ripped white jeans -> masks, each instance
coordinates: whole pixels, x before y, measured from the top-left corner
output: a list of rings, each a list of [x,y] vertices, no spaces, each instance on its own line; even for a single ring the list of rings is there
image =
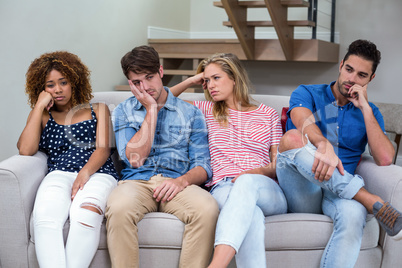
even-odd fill
[[[83,189],[78,191],[73,201],[71,199],[72,186],[78,173],[58,171],[52,171],[43,180],[38,190],[36,198],[33,212],[34,234],[35,248],[38,261],[41,268],[52,267],[56,267],[60,268],[67,267],[88,267],[98,247],[100,235],[100,229],[104,216],[107,199],[111,191],[116,187],[117,183],[116,179],[111,175],[100,173],[93,174],[85,185]],[[69,216],[70,220],[70,228],[67,240],[65,245],[63,237],[63,227]]]

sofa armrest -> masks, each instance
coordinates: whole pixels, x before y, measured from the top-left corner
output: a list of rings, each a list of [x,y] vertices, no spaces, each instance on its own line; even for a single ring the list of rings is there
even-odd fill
[[[356,171],[360,175],[363,177],[366,185],[365,187],[368,191],[378,195],[386,201],[390,202],[397,209],[402,211],[402,167],[396,165],[384,166],[380,166],[376,165],[372,157],[368,156],[364,156]]]
[[[27,256],[27,251],[29,236],[29,221],[38,187],[48,170],[47,168],[46,155],[40,152],[32,156],[26,156],[16,155],[0,162],[0,222],[0,262],[2,267],[28,267]]]
[[[387,201],[400,211],[402,211],[402,167],[394,165],[386,166],[377,166],[371,156],[364,156],[356,171],[356,172],[362,176],[366,184],[365,188],[370,192],[380,196],[385,201]],[[398,267],[402,261],[402,241],[396,241],[391,238],[381,229],[380,241],[379,242],[383,249],[383,255],[382,268],[387,267]]]

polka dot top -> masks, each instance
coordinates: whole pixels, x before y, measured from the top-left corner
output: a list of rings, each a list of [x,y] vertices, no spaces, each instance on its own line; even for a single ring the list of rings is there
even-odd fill
[[[87,162],[96,148],[96,133],[97,119],[91,103],[91,111],[92,119],[69,125],[60,125],[55,122],[50,112],[49,113],[50,117],[41,135],[39,146],[40,150],[44,152],[48,155],[47,163],[49,172],[56,170],[72,172],[79,172]],[[111,158],[109,157],[106,162],[97,172],[109,174],[113,176],[117,179],[118,177]]]

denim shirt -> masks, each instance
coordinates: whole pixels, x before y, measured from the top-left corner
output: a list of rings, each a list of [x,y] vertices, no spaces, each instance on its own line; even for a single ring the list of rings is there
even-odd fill
[[[123,180],[148,180],[153,176],[159,174],[165,177],[176,178],[183,175],[192,169],[198,166],[204,168],[208,175],[209,180],[212,176],[212,171],[210,165],[210,157],[208,145],[208,134],[204,116],[198,108],[175,97],[173,95],[167,87],[163,88],[169,93],[165,104],[158,113],[155,134],[151,150],[146,160],[143,165],[137,168],[132,167],[126,156],[126,147],[129,141],[140,129],[147,112],[144,106],[133,96],[118,105],[113,112],[112,120],[115,133],[117,149],[120,157],[124,163],[124,168],[121,173]],[[142,145],[140,140],[138,146]]]
[[[322,133],[334,147],[335,152],[341,160],[344,167],[350,174],[354,174],[355,170],[366,147],[368,141],[365,124],[362,112],[350,102],[343,106],[338,106],[332,92],[331,87],[335,82],[333,82],[329,85],[325,84],[319,85],[300,85],[292,94],[290,100],[290,107],[288,113],[288,118],[286,128],[289,129],[296,128],[290,118],[290,112],[293,108],[300,107],[308,108],[313,114],[316,120],[316,124],[320,129]],[[383,118],[379,110],[374,104],[369,102],[369,104],[378,123],[382,130],[385,131],[384,122]]]

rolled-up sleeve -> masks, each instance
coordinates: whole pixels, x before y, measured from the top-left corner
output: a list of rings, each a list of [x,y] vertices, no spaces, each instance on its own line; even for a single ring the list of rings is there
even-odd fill
[[[290,111],[294,108],[300,107],[304,107],[307,108],[313,112],[314,112],[314,99],[310,92],[308,91],[304,85],[300,85],[291,95],[289,103],[289,106],[288,115],[290,115]]]
[[[190,165],[190,169],[194,168],[198,166],[202,167],[207,173],[209,180],[212,176],[212,171],[210,163],[210,155],[208,141],[208,132],[204,116],[198,108],[195,108],[194,116],[192,122],[192,129],[190,137],[189,151]]]
[[[294,108],[302,107],[307,108],[313,113],[314,113],[314,99],[311,94],[306,88],[304,85],[300,85],[291,95],[289,102],[289,108],[287,112],[287,117],[288,119],[286,123],[286,131],[287,131],[291,129],[296,129],[296,127],[293,123],[290,116],[291,112]]]

